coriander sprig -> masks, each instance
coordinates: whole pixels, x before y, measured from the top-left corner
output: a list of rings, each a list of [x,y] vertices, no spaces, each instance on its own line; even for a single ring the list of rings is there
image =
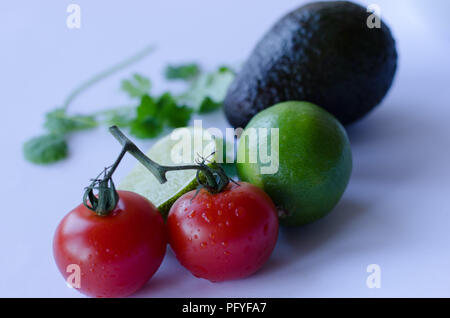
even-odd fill
[[[66,158],[68,154],[68,148],[67,139],[68,135],[76,131],[93,128],[98,125],[97,118],[92,115],[68,115],[68,109],[71,104],[81,93],[115,73],[139,61],[154,51],[154,45],[145,48],[136,54],[105,70],[95,75],[79,85],[69,94],[61,106],[51,111],[46,114],[44,126],[46,133],[32,138],[24,143],[23,150],[25,158],[29,161],[36,164],[49,164]]]
[[[38,164],[49,164],[66,158],[68,154],[67,140],[69,135],[78,131],[90,129],[103,125],[109,126],[114,125],[124,128],[128,128],[130,133],[139,138],[153,138],[158,136],[167,129],[187,126],[193,113],[204,113],[214,111],[222,105],[227,89],[234,77],[234,72],[229,68],[223,66],[212,72],[203,72],[199,65],[193,63],[166,67],[164,74],[167,80],[183,80],[188,88],[181,94],[166,92],[158,96],[151,93],[151,83],[150,79],[140,74],[133,74],[131,78],[122,80],[121,88],[130,98],[135,106],[124,106],[112,108],[89,114],[81,114],[69,115],[68,110],[69,106],[77,96],[87,89],[116,72],[143,58],[153,51],[153,47],[149,47],[144,50],[122,62],[96,75],[76,88],[66,99],[62,106],[49,112],[45,116],[44,127],[47,133],[31,139],[25,143],[23,149],[25,158],[29,161]]]

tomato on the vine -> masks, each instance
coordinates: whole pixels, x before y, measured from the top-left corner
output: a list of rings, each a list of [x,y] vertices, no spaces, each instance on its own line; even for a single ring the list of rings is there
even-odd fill
[[[80,285],[79,291],[89,296],[102,297],[123,297],[132,294],[144,285],[153,275],[159,267],[164,257],[167,243],[167,234],[162,216],[150,201],[136,193],[125,191],[117,191],[119,199],[115,208],[106,215],[100,216],[81,204],[65,216],[56,230],[53,243],[54,258],[60,271],[66,279],[71,273],[67,271],[69,265],[74,264],[79,266],[80,272]]]
[[[194,165],[170,166],[159,165],[149,158],[116,127],[112,126],[109,131],[122,144],[122,149],[114,164],[104,169],[85,189],[83,203],[67,214],[56,229],[53,244],[54,258],[59,269],[67,281],[72,277],[72,272],[78,269],[79,285],[73,286],[86,295],[100,297],[122,297],[130,295],[142,287],[158,269],[164,257],[168,240],[179,261],[194,275],[212,281],[222,281],[247,277],[260,269],[270,256],[275,246],[278,234],[278,224],[277,209],[268,195],[258,187],[245,182],[233,183],[220,165],[206,164],[207,158]],[[128,151],[162,183],[167,182],[166,173],[170,171],[198,169],[197,180],[201,188],[182,195],[170,209],[166,227],[162,216],[152,203],[137,193],[126,191],[117,191],[112,180],[112,175]]]
[[[278,233],[278,221],[276,207],[268,195],[258,187],[244,182],[239,182],[239,184],[229,183],[225,190],[216,194],[209,193],[206,189],[202,189],[196,194],[195,190],[187,193],[180,197],[173,205],[168,215],[167,224],[170,245],[180,263],[194,275],[215,282],[247,277],[260,269],[270,256],[275,246]]]

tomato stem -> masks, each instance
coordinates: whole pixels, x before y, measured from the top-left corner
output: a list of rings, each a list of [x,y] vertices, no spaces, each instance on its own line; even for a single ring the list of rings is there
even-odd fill
[[[122,150],[113,165],[104,169],[104,171],[98,175],[86,189],[83,198],[83,204],[89,209],[101,216],[108,215],[111,211],[115,209],[119,200],[119,196],[113,183],[112,176],[127,152],[133,156],[146,168],[154,175],[161,184],[167,182],[166,173],[170,171],[185,170],[197,170],[196,178],[199,186],[205,188],[211,193],[218,193],[224,190],[231,180],[226,174],[222,167],[215,163],[206,164],[207,159],[202,158],[202,161],[195,165],[169,166],[160,165],[148,157],[128,138],[127,138],[117,126],[113,126],[108,129],[122,146]],[[97,197],[94,193],[94,190],[98,191]],[[103,178],[100,177],[103,173]]]
[[[91,184],[86,189],[83,198],[83,204],[89,209],[101,216],[107,215],[110,211],[114,210],[117,205],[119,198],[119,196],[115,188],[112,178],[113,173],[114,173],[127,151],[124,147],[116,160],[112,166],[105,168],[103,172],[94,179],[93,179]],[[94,190],[98,190],[98,195],[97,198],[94,194]],[[104,177],[100,178],[103,173]]]
[[[114,210],[118,202],[119,198],[118,194],[113,183],[111,170],[108,171],[109,168],[105,168],[103,172],[96,178],[92,180],[92,182],[85,190],[83,197],[83,203],[85,207],[93,211],[100,216],[104,216],[109,214],[113,210]],[[95,197],[94,190],[98,190],[98,195]],[[100,178],[103,173],[104,177]]]
[[[185,170],[198,170],[197,177],[197,181],[199,185],[206,188],[210,193],[217,193],[223,191],[230,181],[230,179],[226,174],[222,167],[216,163],[206,164],[205,165],[206,159],[203,158],[202,162],[194,165],[168,166],[161,165],[152,160],[143,153],[132,141],[127,138],[117,126],[113,126],[109,128],[111,133],[119,142],[123,146],[123,150],[128,152],[132,155],[152,173],[158,180],[162,184],[167,182],[166,173],[170,171]]]

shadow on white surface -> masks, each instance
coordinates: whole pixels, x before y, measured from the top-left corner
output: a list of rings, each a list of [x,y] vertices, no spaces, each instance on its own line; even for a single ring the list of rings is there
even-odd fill
[[[292,271],[293,267],[297,271],[299,281],[310,274],[325,269],[327,263],[343,261],[347,258],[358,258],[358,254],[369,255],[373,252],[381,253],[390,249],[402,248],[400,242],[406,238],[408,234],[406,223],[400,221],[409,210],[385,206],[385,201],[404,202],[408,199],[408,207],[420,198],[414,196],[396,195],[396,191],[404,190],[408,195],[410,183],[420,181],[426,176],[433,177],[433,170],[442,165],[442,157],[436,144],[443,145],[445,127],[404,108],[395,107],[395,105],[384,105],[361,121],[347,128],[353,151],[354,167],[349,187],[340,202],[328,216],[311,224],[298,228],[281,228],[278,244],[274,254],[268,262],[255,276],[264,276],[274,272]],[[416,237],[422,235],[417,232]],[[411,215],[415,212],[411,209]]]
[[[323,219],[299,228],[289,228],[281,227],[277,249],[268,262],[255,276],[266,275],[271,272],[281,271],[293,265],[298,271],[299,275],[303,276],[308,275],[308,269],[312,269],[317,268],[331,260],[336,261],[336,257],[345,257],[343,253],[333,253],[329,256],[324,256],[328,259],[326,261],[321,257],[317,258],[313,257],[315,261],[311,262],[310,254],[317,254],[317,251],[332,243],[333,240],[339,240],[339,235],[346,232],[359,217],[368,211],[368,207],[362,202],[343,198],[330,215]]]

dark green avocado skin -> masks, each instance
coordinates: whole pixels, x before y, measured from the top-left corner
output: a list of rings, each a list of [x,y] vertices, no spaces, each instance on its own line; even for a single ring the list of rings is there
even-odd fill
[[[362,6],[346,1],[316,2],[303,6],[281,18],[259,42],[230,87],[224,102],[224,108],[227,119],[235,127],[244,127],[255,114],[264,109],[280,102],[294,100],[312,102],[324,108],[335,116],[342,124],[347,125],[361,118],[381,102],[392,84],[397,65],[397,53],[394,40],[388,27],[383,21],[380,28],[369,28],[366,23],[370,13]]]

